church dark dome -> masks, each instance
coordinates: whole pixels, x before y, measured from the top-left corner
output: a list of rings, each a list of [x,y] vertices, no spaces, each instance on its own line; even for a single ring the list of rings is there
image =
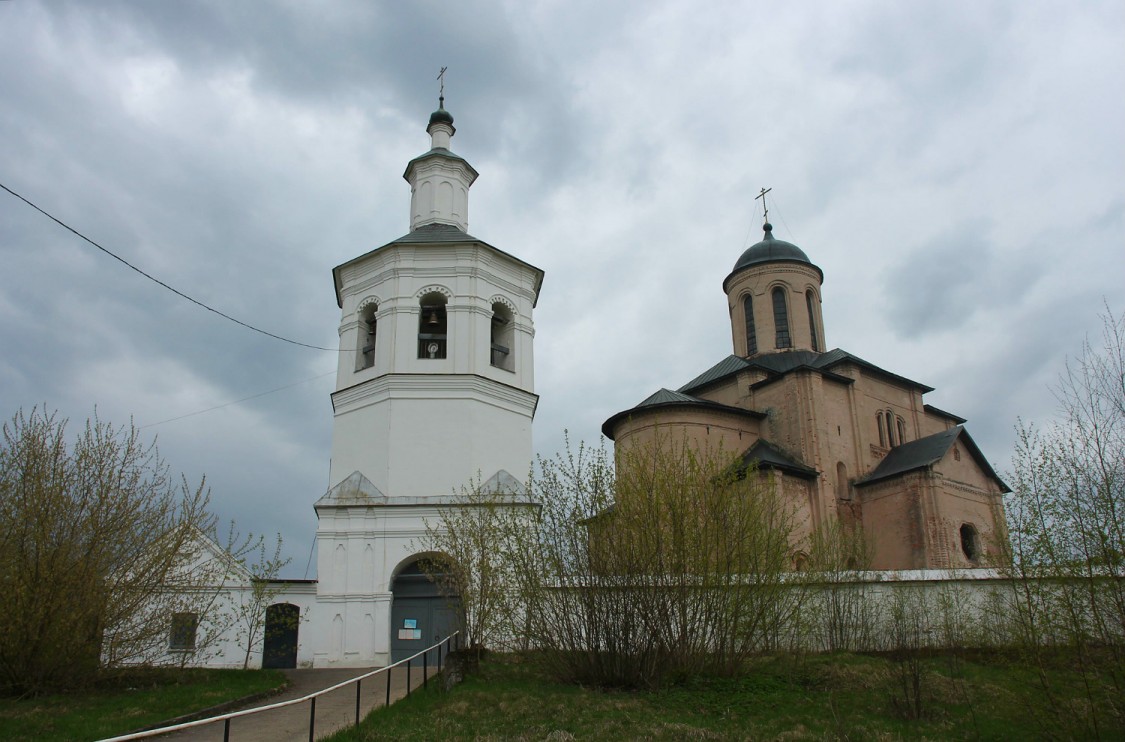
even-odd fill
[[[797,246],[785,241],[775,239],[772,234],[772,224],[766,223],[763,228],[765,233],[763,240],[748,248],[740,257],[731,272],[736,272],[748,266],[764,263],[780,261],[794,261],[812,264],[807,255]]]
[[[763,225],[764,238],[744,251],[735,264],[731,272],[723,282],[725,292],[734,276],[744,270],[755,266],[773,263],[801,263],[811,266],[819,275],[823,282],[823,273],[819,267],[812,263],[804,251],[792,243],[774,238],[772,234],[772,225],[768,222]]]
[[[442,107],[439,107],[439,109],[433,112],[430,117],[428,126],[432,126],[435,124],[445,124],[452,126],[454,122],[452,115]]]

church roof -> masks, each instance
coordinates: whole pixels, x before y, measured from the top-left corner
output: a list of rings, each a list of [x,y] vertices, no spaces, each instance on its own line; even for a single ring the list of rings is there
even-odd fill
[[[940,409],[929,404],[924,404],[923,409],[929,414],[940,417],[943,417],[952,421],[957,425],[967,422],[966,419],[952,413]]]
[[[443,107],[443,97],[439,103],[439,108],[431,114],[427,128],[436,124],[446,124],[453,128],[454,120],[453,116]]]
[[[958,425],[941,432],[899,445],[893,448],[874,470],[856,482],[856,486],[862,486],[931,466],[942,460],[956,441],[960,439],[983,471],[1000,484],[1002,492],[1009,492],[1010,488],[999,478],[963,426]]]
[[[434,496],[387,496],[365,476],[360,471],[354,471],[348,477],[328,490],[313,506],[317,510],[338,507],[362,506],[417,507],[460,506],[466,504],[465,497],[453,494]],[[479,491],[495,496],[494,502],[498,504],[525,505],[537,505],[525,499],[524,484],[502,468],[482,484]]]
[[[934,391],[931,387],[895,374],[841,349],[835,349],[824,353],[807,350],[783,351],[744,358],[732,354],[676,390],[682,393],[690,393],[725,379],[744,370],[757,369],[767,372],[767,378],[758,383],[770,383],[793,371],[801,369],[814,370],[845,383],[852,383],[854,379],[834,373],[833,368],[844,363],[852,363],[870,372],[925,392]]]
[[[442,223],[430,223],[422,226],[392,241],[337,266],[333,270],[334,279],[338,306],[342,307],[342,298],[341,294],[342,284],[341,270],[349,265],[366,259],[377,252],[398,245],[420,244],[476,243],[531,269],[536,273],[535,297],[532,305],[536,306],[545,273],[540,269],[488,243],[465,232],[454,225]]]
[[[769,442],[763,439],[758,439],[742,456],[742,461],[746,466],[755,461],[759,469],[776,469],[805,478],[814,478],[818,476],[817,470],[804,464],[798,460],[790,456]]]
[[[340,505],[366,505],[383,504],[387,503],[387,497],[366,477],[360,471],[354,471],[351,475],[330,489],[313,506]]]
[[[697,408],[761,419],[765,417],[765,413],[722,404],[702,399],[680,392],[662,388],[632,408],[617,413],[605,421],[602,426],[602,434],[614,441],[614,429],[620,422],[637,414],[661,409],[680,408]]]
[[[792,243],[774,238],[772,234],[772,225],[767,222],[763,225],[764,235],[762,240],[745,250],[736,262],[734,267],[724,282],[724,292],[731,277],[745,269],[757,265],[780,262],[799,263],[807,264],[816,270],[823,283],[823,271],[811,262],[805,252]]]
[[[463,164],[471,173],[470,183],[476,180],[479,174],[464,158],[445,147],[434,147],[424,153],[414,158],[408,162],[404,171],[403,177],[408,180],[411,169],[424,160],[431,159],[437,157],[457,161]]]

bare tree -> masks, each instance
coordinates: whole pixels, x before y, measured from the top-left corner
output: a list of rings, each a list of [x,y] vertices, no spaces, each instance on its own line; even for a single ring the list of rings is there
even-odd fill
[[[809,558],[806,571],[800,577],[809,585],[810,593],[806,606],[806,619],[813,624],[810,628],[822,648],[828,651],[857,651],[870,646],[875,622],[876,607],[869,594],[870,574],[870,548],[862,528],[846,528],[837,520],[833,519],[815,528],[809,538]]]
[[[703,451],[686,441],[661,440],[650,446],[638,445],[619,450],[615,464],[602,448],[569,450],[551,460],[541,460],[529,488],[540,507],[532,527],[511,542],[512,568],[526,612],[527,637],[561,677],[595,684],[641,686],[655,684],[672,674],[738,671],[747,655],[767,645],[793,613],[796,591],[786,589],[782,577],[788,566],[793,510],[757,472],[732,466],[732,457],[720,451]]]
[[[1115,317],[1106,307],[1100,345],[1085,341],[1079,356],[1068,363],[1053,391],[1060,405],[1060,418],[1041,427],[1020,423],[1011,479],[1014,488],[1006,503],[1011,544],[1010,562],[1015,586],[1015,623],[1023,644],[1041,661],[1050,646],[1070,647],[1084,675],[1108,677],[1116,691],[1116,699],[1090,698],[1087,734],[1105,735],[1106,724],[1118,731],[1125,722],[1125,345],[1125,317]],[[1045,674],[1041,674],[1042,685],[1057,716],[1070,718],[1072,711],[1057,705]],[[1099,717],[1099,710],[1108,708],[1110,719]]]
[[[244,651],[243,669],[248,669],[253,654],[262,649],[267,632],[266,615],[268,607],[283,590],[275,581],[283,568],[289,564],[291,558],[281,556],[283,543],[281,535],[277,533],[272,554],[268,556],[265,537],[245,537],[235,559],[250,576],[250,584],[239,589],[224,591],[230,602],[225,612],[230,618],[239,648]],[[291,626],[274,627],[282,631],[295,628]],[[227,542],[238,543],[238,538],[230,538]],[[257,556],[251,560],[250,555]]]
[[[21,410],[4,425],[0,462],[0,614],[0,692],[30,693],[83,684],[101,667],[143,661],[165,653],[171,615],[193,601],[190,539],[194,533],[208,531],[212,524],[205,485],[192,487],[182,478],[175,480],[153,444],[144,442],[134,425],[114,427],[94,417],[68,446],[65,420],[37,408],[25,415]]]
[[[535,507],[513,482],[481,482],[479,478],[463,488],[456,503],[444,506],[438,521],[426,521],[425,550],[432,555],[420,564],[457,613],[464,636],[463,645],[478,661],[483,648],[503,648],[519,634],[518,621],[522,615],[515,599],[513,567],[511,556],[512,540],[525,532]]]

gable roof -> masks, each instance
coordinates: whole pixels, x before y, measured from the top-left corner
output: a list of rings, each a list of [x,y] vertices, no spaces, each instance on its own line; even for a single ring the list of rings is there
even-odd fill
[[[313,506],[332,505],[363,505],[386,504],[388,498],[366,477],[358,469],[342,481],[328,490]]]
[[[747,466],[752,462],[756,462],[759,469],[776,469],[805,478],[814,478],[818,476],[817,470],[804,464],[798,460],[790,456],[771,443],[763,439],[759,439],[741,457],[742,463]]]
[[[537,276],[534,291],[533,307],[536,305],[544,277],[544,271],[488,243],[465,232],[453,225],[441,223],[432,223],[420,227],[392,241],[337,266],[332,270],[338,306],[342,307],[342,297],[340,292],[342,287],[341,274],[342,269],[367,258],[377,252],[396,245],[454,244],[459,243],[479,244],[521,265],[533,270]]]
[[[1011,492],[1010,488],[999,478],[962,425],[958,425],[941,432],[899,445],[893,448],[874,470],[855,482],[856,486],[863,486],[934,465],[943,459],[956,441],[960,438],[978,466],[990,477],[998,482],[1002,492]]]
[[[959,416],[940,409],[929,404],[924,404],[923,407],[926,413],[939,417],[943,417],[952,421],[957,425],[964,424],[967,420]]]
[[[720,412],[758,419],[764,419],[766,414],[758,411],[731,406],[699,398],[677,391],[662,388],[631,408],[617,413],[606,420],[601,427],[603,435],[614,441],[614,429],[620,422],[637,414],[663,409],[682,408],[697,408],[711,411]]]
[[[771,383],[796,370],[813,370],[843,383],[853,383],[855,379],[832,372],[833,368],[845,363],[857,365],[866,371],[887,378],[905,386],[920,389],[923,393],[933,391],[933,388],[888,371],[841,349],[835,349],[825,352],[803,350],[783,351],[758,355],[747,358],[731,355],[679,388],[678,392],[689,393],[726,379],[744,370],[757,369],[764,371],[768,376],[758,384]]]

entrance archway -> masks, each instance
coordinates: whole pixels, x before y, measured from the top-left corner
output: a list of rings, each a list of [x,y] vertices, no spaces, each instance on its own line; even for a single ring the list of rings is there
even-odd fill
[[[262,669],[287,669],[296,667],[298,643],[298,631],[300,619],[300,609],[297,605],[283,603],[267,606],[263,645]]]
[[[391,661],[395,662],[407,658],[455,631],[459,628],[460,603],[458,598],[443,594],[436,581],[421,568],[421,559],[415,559],[398,572],[392,581],[391,640]],[[436,654],[430,658],[431,665],[436,662]]]

